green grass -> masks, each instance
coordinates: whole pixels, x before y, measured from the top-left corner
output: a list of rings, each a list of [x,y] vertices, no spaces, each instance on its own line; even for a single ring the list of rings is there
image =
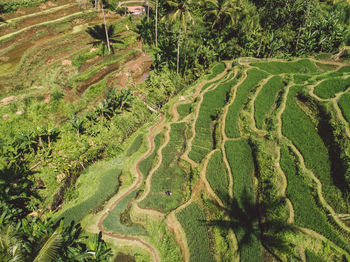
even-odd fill
[[[307,184],[302,175],[298,174],[293,158],[286,147],[281,148],[281,159],[280,163],[288,181],[288,184],[286,192],[287,196],[292,202],[295,215],[295,223],[299,226],[311,229],[321,234],[339,246],[349,251],[349,247],[332,227],[328,221],[324,212],[320,209],[318,207],[314,197],[315,193]]]
[[[143,134],[139,134],[134,140],[130,147],[127,149],[126,156],[128,157],[132,155],[137,152],[140,148],[143,142]]]
[[[348,123],[350,123],[350,93],[344,93],[339,100],[338,105],[339,105],[344,116]]]
[[[322,82],[317,86],[315,87],[314,92],[315,94],[321,98],[325,99],[335,97],[336,93],[338,93],[346,90],[346,89],[350,87],[350,77],[346,78],[348,79],[339,78],[327,79]]]
[[[279,91],[283,88],[284,85],[282,81],[282,77],[278,76],[275,76],[269,80],[264,86],[263,88],[258,95],[255,101],[255,110],[254,114],[256,122],[257,127],[260,129],[262,128],[265,118],[271,109],[271,108],[275,102],[276,99]]]
[[[156,157],[157,152],[160,146],[162,138],[162,136],[159,132],[154,139],[154,149],[152,153],[144,160],[141,162],[139,166],[140,170],[145,177],[147,177],[154,163],[154,161]]]
[[[185,231],[189,249],[190,255],[190,261],[197,262],[207,262],[214,261],[210,250],[209,241],[208,230],[206,226],[206,219],[205,215],[201,209],[199,208],[197,204],[193,203],[176,214],[178,219]]]
[[[320,53],[322,54],[318,54],[315,58],[319,60],[331,59],[332,55],[331,53]]]
[[[177,111],[179,115],[179,119],[178,119],[179,121],[183,119],[185,117],[190,114],[192,109],[192,104],[190,103],[186,103],[188,104],[181,104],[177,107]]]
[[[228,161],[232,172],[234,184],[233,191],[234,199],[237,203],[232,205],[231,215],[231,219],[236,222],[236,226],[234,229],[238,241],[241,254],[241,261],[262,261],[262,247],[258,238],[261,234],[257,228],[258,221],[258,217],[255,198],[253,177],[254,165],[251,148],[245,140],[237,140],[233,141],[227,141],[225,147]]]
[[[155,172],[152,177],[151,185],[151,189],[147,197],[139,205],[145,208],[151,208],[163,211],[169,211],[177,207],[184,199],[187,174],[179,167],[178,162],[179,156],[183,151],[184,139],[183,135],[185,128],[185,123],[176,123],[171,125],[170,138],[169,142],[162,151],[163,158],[160,167]],[[172,195],[168,196],[164,193],[167,191],[171,191]]]
[[[201,104],[200,109],[197,120],[195,125],[196,135],[192,143],[192,148],[189,154],[190,158],[197,162],[199,162],[215,147],[213,139],[213,123],[218,117],[223,106],[228,102],[229,98],[229,94],[232,88],[236,84],[236,79],[234,79],[220,84],[214,89],[204,94],[203,100]]]
[[[303,84],[310,79],[310,75],[300,74],[295,74],[293,75],[294,81],[294,83],[297,84]]]
[[[327,260],[322,259],[324,258],[316,254],[315,253],[308,250],[307,249],[305,253],[306,257],[306,261],[309,262],[324,262]]]
[[[350,72],[350,65],[346,66],[344,66],[340,68],[337,72],[347,73]]]
[[[117,233],[123,235],[146,235],[147,233],[145,229],[139,225],[136,224],[132,225],[126,225],[122,224],[120,218],[122,213],[127,209],[128,205],[133,199],[135,197],[136,191],[134,191],[125,197],[110,211],[108,215],[103,221],[103,227],[108,231]]]
[[[65,223],[68,224],[72,221],[78,222],[86,216],[90,211],[95,209],[99,207],[104,201],[116,193],[119,187],[119,176],[121,173],[121,169],[112,169],[100,174],[99,183],[98,185],[95,184],[97,188],[95,192],[91,194],[89,198],[82,202],[68,209],[60,214],[58,218],[64,218]],[[81,191],[80,194],[84,194]]]
[[[221,63],[217,63],[211,70],[211,74],[207,76],[207,80],[211,80],[215,78],[218,75],[223,72],[224,72],[224,71],[226,67],[224,63],[220,62]]]
[[[228,137],[231,138],[239,137],[238,123],[238,119],[240,111],[245,101],[250,90],[254,88],[259,82],[267,76],[267,74],[254,68],[253,69],[249,69],[247,73],[247,77],[242,84],[238,86],[235,99],[233,103],[229,108],[226,120],[225,132]]]
[[[259,68],[269,73],[274,75],[278,74],[289,73],[312,73],[319,72],[314,63],[307,59],[302,59],[302,60],[290,62],[274,62],[276,61],[266,62],[252,63],[251,65]]]
[[[228,174],[225,165],[223,161],[223,157],[221,151],[216,151],[211,157],[208,164],[207,168],[206,177],[210,185],[214,191],[225,204],[227,204],[229,200],[228,187],[229,183]]]
[[[329,204],[334,208],[336,212],[347,212],[342,197],[342,192],[334,185],[331,170],[331,164],[327,149],[310,118],[299,108],[295,101],[298,92],[301,87],[293,86],[290,90],[287,101],[285,110],[282,116],[282,134],[291,140],[301,153],[305,160],[306,167],[312,170],[315,175],[319,178],[322,184],[324,197]]]
[[[323,71],[333,71],[339,66],[331,64],[323,63],[316,62],[317,67],[318,67]]]

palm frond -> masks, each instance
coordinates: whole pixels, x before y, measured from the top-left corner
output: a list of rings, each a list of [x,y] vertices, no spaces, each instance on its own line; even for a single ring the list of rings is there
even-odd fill
[[[62,244],[63,239],[61,234],[60,229],[57,229],[47,240],[41,248],[39,252],[35,258],[34,258],[33,262],[45,262],[54,261],[56,258],[59,250]]]

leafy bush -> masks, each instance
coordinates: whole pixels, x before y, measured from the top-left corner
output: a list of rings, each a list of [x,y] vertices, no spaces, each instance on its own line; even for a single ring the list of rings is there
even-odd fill
[[[258,95],[255,101],[255,110],[254,114],[256,122],[257,127],[260,129],[262,128],[265,118],[271,109],[271,108],[275,101],[278,93],[283,87],[282,77],[278,76],[275,76],[268,81]]]
[[[223,202],[227,204],[229,200],[228,188],[229,182],[228,175],[223,159],[221,151],[216,151],[211,157],[208,164],[207,168],[206,177],[210,185],[214,191],[219,197]]]
[[[206,219],[205,215],[201,209],[199,208],[197,204],[193,203],[176,214],[179,221],[183,227],[186,234],[189,249],[190,253],[190,261],[196,261],[205,262],[214,261],[210,250],[209,241],[208,230],[206,226]]]
[[[238,117],[241,109],[245,101],[250,90],[254,88],[259,82],[267,76],[267,74],[257,69],[254,68],[247,71],[247,78],[243,82],[243,83],[238,86],[235,99],[233,103],[230,107],[226,119],[226,123],[225,130],[227,137],[232,138],[239,137],[238,124]]]
[[[345,93],[347,94],[342,95],[338,103],[346,120],[350,123],[350,93]]]
[[[321,98],[330,98],[335,97],[335,94],[344,91],[348,88],[350,87],[350,77],[346,78],[347,79],[339,78],[327,79],[322,82],[322,83],[315,87],[314,92],[315,94]]]
[[[213,127],[213,123],[219,119],[220,113],[221,108],[229,101],[230,92],[237,81],[234,79],[220,84],[214,89],[204,94],[203,100],[200,106],[200,109],[197,120],[195,124],[196,135],[194,139],[193,139],[191,152],[189,153],[189,157],[195,161],[200,162],[205,156],[208,153],[216,146],[214,141],[215,131]]]

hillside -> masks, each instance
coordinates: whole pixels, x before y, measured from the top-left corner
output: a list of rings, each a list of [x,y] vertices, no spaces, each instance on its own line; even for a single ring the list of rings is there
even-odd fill
[[[151,14],[135,16],[114,8],[120,1],[104,1],[105,9],[101,8],[101,1],[49,0],[2,0],[0,6],[0,260],[9,261],[23,248],[18,261],[33,261],[50,242],[54,245],[51,255],[46,261],[170,261],[269,261],[350,261],[350,70],[348,17],[342,17],[340,10],[347,3],[320,3],[316,8],[330,7],[321,14],[324,20],[328,14],[340,16],[324,23],[318,34],[309,35],[302,27],[312,30],[323,22],[301,20],[299,26],[290,18],[284,25],[294,36],[280,35],[282,28],[273,28],[277,21],[263,21],[273,9],[273,0],[267,8],[255,0],[235,4],[248,11],[237,17],[238,26],[226,22],[231,18],[225,15],[211,24],[213,3],[206,1],[204,5],[195,5],[191,1],[151,2]],[[263,10],[256,31],[248,29],[247,17]],[[183,23],[174,21],[173,8],[195,19]],[[338,31],[325,40],[321,36],[335,24]],[[159,18],[159,41],[153,31]],[[112,46],[109,54],[106,33]],[[207,10],[210,15],[201,17],[202,10]],[[266,25],[268,33],[259,35]],[[302,12],[293,4],[293,12]],[[265,58],[238,57],[252,55]],[[236,36],[225,40],[233,31]],[[282,1],[276,10],[283,10]],[[153,12],[159,7],[159,16]],[[315,10],[311,16],[318,17]]]
[[[349,145],[348,98],[350,82],[350,64],[327,59],[300,59],[292,61],[246,59],[242,58],[232,62],[219,63],[213,68],[211,74],[204,77],[168,103],[155,122],[147,124],[128,141],[129,147],[113,161],[103,164],[97,164],[80,179],[82,184],[100,173],[103,177],[98,188],[79,188],[79,200],[68,203],[61,216],[82,220],[88,230],[95,232],[102,230],[107,240],[116,243],[135,243],[131,253],[135,258],[146,257],[138,248],[146,250],[155,261],[273,261],[278,257],[284,261],[295,259],[310,261],[349,259],[349,224],[346,218],[350,208],[348,199],[349,181]],[[101,197],[112,171],[120,178],[118,193],[105,204],[103,210],[98,210],[88,215],[87,209],[94,209],[95,205],[92,199]],[[84,206],[86,216],[77,211]],[[93,191],[91,195],[82,195],[86,190]],[[97,171],[103,167],[105,171]]]

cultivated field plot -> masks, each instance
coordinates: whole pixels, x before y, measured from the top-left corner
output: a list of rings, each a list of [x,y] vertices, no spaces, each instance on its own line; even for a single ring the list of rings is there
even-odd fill
[[[113,110],[119,110],[117,115],[111,115],[108,106],[108,90],[119,86],[118,94],[129,96],[125,88],[130,88],[149,71],[151,59],[145,54],[129,19],[107,13],[108,30],[111,36],[112,54],[108,55],[103,36],[105,32],[100,14],[95,9],[84,9],[74,1],[66,0],[43,4],[41,9],[15,13],[3,18],[9,22],[0,25],[0,113],[2,117],[1,128],[6,131],[0,138],[10,137],[19,129],[37,128],[40,143],[35,141],[35,149],[52,162],[42,167],[38,157],[37,181],[43,181],[45,188],[40,193],[42,198],[52,202],[61,177],[57,170],[70,167],[53,165],[61,159],[84,170],[86,165],[102,156],[110,158],[108,162],[100,162],[84,172],[77,184],[78,190],[66,193],[67,201],[58,207],[57,218],[80,222],[90,232],[102,231],[105,238],[127,254],[130,246],[144,250],[155,261],[321,261],[350,261],[350,66],[342,61],[312,58],[289,61],[256,59],[252,62],[241,59],[216,64],[192,86],[168,102],[161,111],[151,113],[143,101],[136,94],[132,103],[134,111],[122,110],[123,103]],[[50,127],[62,122],[63,129],[71,135],[61,144],[47,138]],[[135,255],[136,262],[144,259]],[[45,125],[46,131],[36,127]],[[28,126],[22,126],[25,117]],[[87,188],[79,187],[85,181]]]
[[[348,80],[350,75],[347,65],[337,61],[321,61],[309,58],[287,62],[283,61],[245,63],[229,62],[213,67],[211,75],[206,76],[178,99],[172,100],[167,108],[169,117],[159,122],[159,127],[150,131],[143,136],[137,136],[127,152],[132,156],[136,144],[145,143],[149,149],[141,159],[139,175],[143,178],[131,209],[134,226],[142,227],[145,232],[139,234],[140,241],[147,240],[151,247],[145,247],[154,257],[166,261],[170,260],[163,245],[159,245],[152,237],[155,224],[165,224],[169,229],[167,237],[172,238],[179,247],[178,254],[185,261],[278,261],[276,257],[283,261],[311,260],[321,256],[325,261],[349,260],[350,223],[348,223],[350,186],[349,117],[350,92]],[[111,213],[105,220],[107,229],[123,236],[127,234],[124,227],[110,224],[115,214]],[[130,228],[129,236],[135,236],[135,230]],[[152,143],[146,141],[145,137],[149,138]]]

